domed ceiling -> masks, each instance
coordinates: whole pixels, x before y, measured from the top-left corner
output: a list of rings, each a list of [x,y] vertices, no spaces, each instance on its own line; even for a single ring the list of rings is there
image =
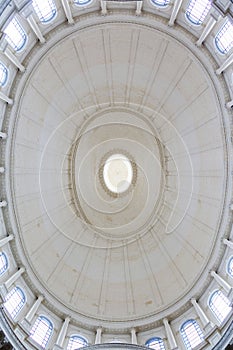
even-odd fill
[[[146,324],[176,310],[201,290],[197,282],[201,280],[203,289],[213,262],[209,259],[213,252],[221,224],[226,184],[226,168],[224,161],[226,151],[224,129],[216,89],[207,69],[193,51],[161,26],[160,30],[138,23],[106,23],[102,22],[65,35],[63,39],[39,51],[29,63],[27,71],[22,79],[24,87],[19,101],[11,151],[11,192],[13,204],[10,209],[19,231],[18,250],[29,276],[35,283],[35,288],[45,295],[49,302],[77,319],[87,319],[91,325],[112,321],[121,323],[134,321],[139,325]]]

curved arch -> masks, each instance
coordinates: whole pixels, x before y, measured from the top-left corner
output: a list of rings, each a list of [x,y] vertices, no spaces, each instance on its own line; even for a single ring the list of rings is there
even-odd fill
[[[72,335],[69,340],[67,347],[67,350],[73,350],[78,349],[84,347],[88,345],[88,341],[83,337],[79,335]]]
[[[6,34],[6,38],[9,43],[13,48],[15,51],[19,51],[22,50],[25,45],[27,40],[27,36],[24,30],[17,19],[14,17],[10,22],[6,28],[5,27],[4,33]]]
[[[193,319],[190,319],[186,321],[181,325],[180,330],[183,341],[187,349],[190,350],[194,348],[201,343],[204,339],[204,337],[201,329],[197,322]]]
[[[153,337],[146,341],[145,345],[150,348],[157,350],[165,350],[164,342],[163,341],[160,337]]]
[[[93,1],[91,0],[74,0],[74,4],[80,6],[89,4]]]
[[[55,5],[54,0],[33,0],[32,3],[32,4],[37,15],[39,19],[42,23],[47,23],[53,20],[57,13],[57,9]]]
[[[219,53],[226,54],[233,46],[233,26],[232,22],[228,19],[227,20],[223,26],[221,28],[215,37],[215,42],[217,49],[221,52]]]
[[[151,0],[153,4],[159,6],[163,7],[167,6],[170,2],[170,0]]]
[[[0,276],[3,275],[8,268],[8,260],[6,254],[3,252],[1,252],[0,255]]]
[[[227,272],[232,278],[233,276],[233,255],[229,260],[227,264]]]
[[[203,22],[211,7],[211,0],[190,0],[188,7],[185,13],[188,20],[192,23],[196,25],[199,25]]]
[[[14,320],[23,307],[26,301],[25,295],[21,288],[17,287],[14,287],[7,295],[5,299],[4,307],[8,312]]]
[[[53,325],[52,323],[47,317],[40,315],[36,320],[33,326],[32,327],[30,334],[30,337],[38,344],[43,348],[45,348],[47,345],[51,336],[53,329]]]
[[[0,63],[0,86],[4,86],[6,84],[8,77],[8,70],[5,65],[1,62]]]
[[[209,299],[209,306],[214,315],[219,322],[222,323],[232,309],[232,308],[230,305],[230,300],[219,290],[215,290],[211,295]]]

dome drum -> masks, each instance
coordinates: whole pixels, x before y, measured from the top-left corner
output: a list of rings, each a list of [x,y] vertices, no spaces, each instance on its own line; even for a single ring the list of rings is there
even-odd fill
[[[143,1],[141,9],[138,3],[98,2],[73,2],[52,0],[56,15],[45,24],[33,13],[29,21],[14,10],[23,28],[25,23],[27,42],[21,52],[15,52],[8,44],[2,55],[8,74],[0,93],[0,111],[2,115],[1,143],[2,165],[2,192],[7,194],[0,200],[7,206],[0,208],[2,228],[0,250],[8,259],[0,272],[3,309],[0,315],[0,323],[16,348],[74,349],[80,341],[91,350],[98,347],[143,349],[152,338],[157,350],[194,347],[188,332],[195,332],[200,348],[211,349],[225,342],[224,335],[231,332],[232,308],[232,279],[231,258],[232,254],[231,213],[228,206],[231,202],[230,115],[230,95],[231,53],[217,53],[215,43],[207,36],[203,45],[194,46],[194,41],[203,38],[205,25],[210,19],[208,12],[204,24],[200,23],[203,34],[184,17],[188,2],[180,2],[181,10],[175,14],[173,6],[162,1]],[[15,301],[18,309],[11,311],[7,302],[14,287],[17,292]],[[218,35],[220,23],[211,29],[211,35]],[[44,337],[41,344],[36,329],[43,329]],[[3,29],[11,22],[8,17]],[[191,343],[185,343],[184,333]],[[29,10],[25,4],[24,14]],[[210,8],[210,13],[218,10]]]

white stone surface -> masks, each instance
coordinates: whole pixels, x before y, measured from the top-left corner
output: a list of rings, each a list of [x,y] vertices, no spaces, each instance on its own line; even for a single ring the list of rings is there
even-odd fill
[[[194,55],[186,48],[172,37],[140,25],[122,24],[101,25],[75,33],[49,50],[30,75],[22,95],[15,134],[12,186],[21,242],[29,265],[36,274],[41,286],[55,300],[75,312],[95,320],[127,322],[136,319],[142,319],[167,311],[188,294],[205,270],[216,239],[222,210],[225,187],[224,151],[225,147],[218,105],[211,80]],[[123,149],[131,154],[139,169],[134,191],[117,200],[109,198],[102,188],[97,176],[100,162],[107,152],[116,149]]]

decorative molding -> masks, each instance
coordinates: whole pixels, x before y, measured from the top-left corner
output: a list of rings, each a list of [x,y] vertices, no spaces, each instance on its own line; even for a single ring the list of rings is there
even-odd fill
[[[143,350],[147,349],[148,350],[148,347],[134,344],[124,343],[101,343],[103,344],[99,344],[91,345],[84,348],[87,350],[106,350],[104,349],[112,350],[110,349],[119,350],[125,349],[132,350]]]

